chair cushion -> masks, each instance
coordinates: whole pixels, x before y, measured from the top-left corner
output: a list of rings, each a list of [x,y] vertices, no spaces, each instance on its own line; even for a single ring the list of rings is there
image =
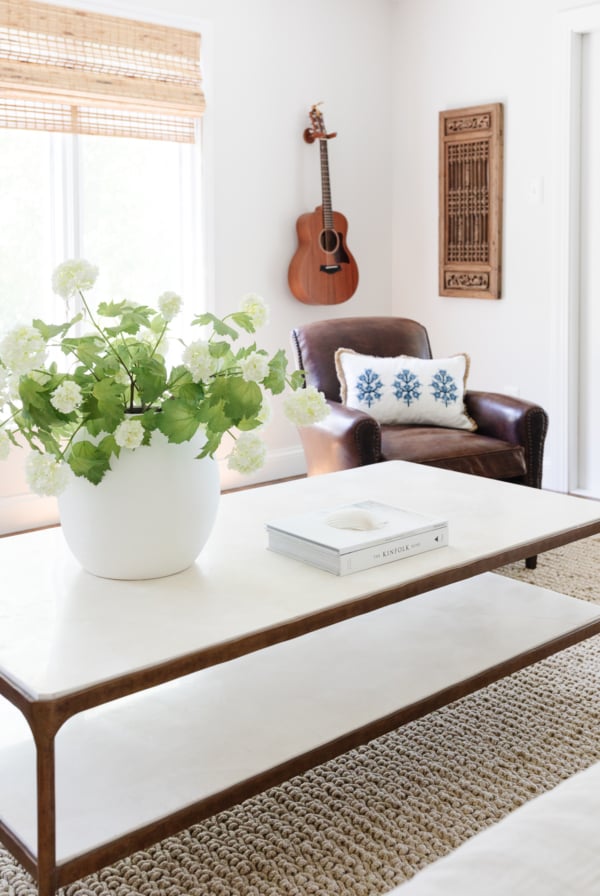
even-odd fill
[[[395,426],[381,425],[381,448],[383,460],[403,460],[426,464],[460,472],[502,480],[519,479],[527,473],[524,447],[473,432],[439,427],[409,426],[405,425]]]
[[[406,356],[382,357],[360,354],[350,349],[340,347],[335,354],[336,367],[340,381],[342,402],[349,407],[369,413],[381,424],[420,424],[474,430],[477,424],[465,413],[464,394],[469,364],[468,356],[463,354],[441,359],[425,359]]]

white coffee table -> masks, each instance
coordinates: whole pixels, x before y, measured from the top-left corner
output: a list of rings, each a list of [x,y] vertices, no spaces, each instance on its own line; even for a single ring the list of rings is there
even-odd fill
[[[600,611],[594,605],[489,573],[496,567],[600,531],[600,504],[397,461],[223,496],[215,530],[196,565],[178,576],[142,582],[105,581],[84,573],[70,556],[59,529],[1,539],[0,658],[0,780],[0,839],[36,878],[41,896],[254,794],[600,631]],[[283,514],[369,499],[395,504],[449,518],[450,546],[342,578],[268,551],[264,523]]]

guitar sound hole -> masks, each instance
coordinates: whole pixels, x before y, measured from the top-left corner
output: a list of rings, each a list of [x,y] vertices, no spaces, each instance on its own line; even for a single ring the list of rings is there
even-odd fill
[[[327,253],[334,253],[339,249],[340,239],[338,234],[335,230],[325,229],[321,231],[319,239],[320,245],[323,251]]]

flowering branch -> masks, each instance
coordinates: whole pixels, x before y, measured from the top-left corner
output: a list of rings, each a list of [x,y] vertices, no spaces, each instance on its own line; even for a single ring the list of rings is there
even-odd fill
[[[235,442],[227,461],[231,468],[248,474],[263,465],[267,450],[261,436],[269,415],[267,395],[289,392],[284,401],[285,414],[297,425],[309,425],[329,413],[323,395],[305,384],[302,371],[287,374],[287,358],[281,349],[272,355],[255,344],[237,344],[241,334],[251,335],[268,321],[268,307],[258,295],[248,294],[237,311],[220,318],[206,312],[193,318],[192,325],[210,329],[208,336],[186,343],[179,339],[183,348],[180,362],[169,369],[163,350],[171,321],[181,312],[183,303],[177,293],[165,292],[158,299],[158,309],[128,301],[100,302],[93,313],[86,294],[94,285],[99,271],[85,260],[71,260],[59,266],[53,274],[53,289],[67,301],[78,293],[93,331],[71,337],[71,328],[83,318],[80,313],[63,325],[47,324],[40,320],[13,328],[0,342],[0,459],[6,457],[20,434],[33,449],[26,464],[29,486],[38,494],[59,494],[74,473],[97,485],[110,469],[112,458],[149,444],[156,429],[175,444],[190,440],[200,428],[206,439],[199,457],[213,456],[227,434]],[[72,364],[64,372],[47,359],[48,347],[57,345]],[[108,322],[100,325],[97,315]]]

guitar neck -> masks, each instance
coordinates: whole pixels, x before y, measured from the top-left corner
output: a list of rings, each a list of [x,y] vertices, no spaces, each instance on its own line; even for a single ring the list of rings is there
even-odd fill
[[[326,139],[320,139],[321,180],[322,192],[323,225],[323,229],[328,230],[333,229],[333,217],[329,171],[328,156],[328,148]]]

